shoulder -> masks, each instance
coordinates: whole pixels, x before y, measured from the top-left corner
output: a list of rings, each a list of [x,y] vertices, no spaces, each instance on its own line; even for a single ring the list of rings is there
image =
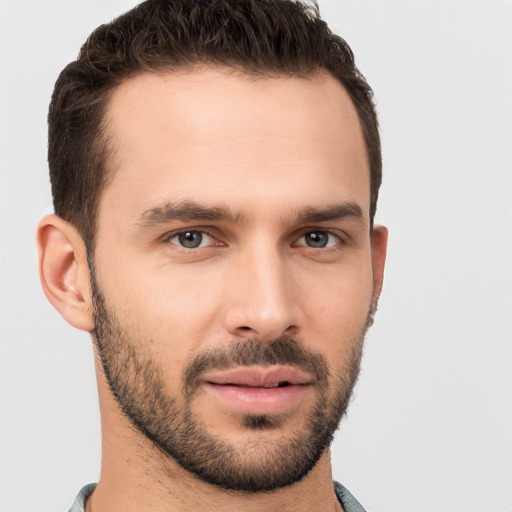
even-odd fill
[[[68,512],[85,512],[85,501],[89,495],[93,492],[96,487],[95,483],[89,484],[83,487],[78,494],[73,504]]]
[[[365,512],[365,510],[362,506],[356,499],[344,486],[337,482],[334,482],[334,486],[336,495],[345,512]]]

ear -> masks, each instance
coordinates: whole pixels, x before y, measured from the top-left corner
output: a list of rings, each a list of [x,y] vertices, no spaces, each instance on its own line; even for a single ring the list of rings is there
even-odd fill
[[[375,226],[372,231],[371,239],[372,249],[373,278],[374,282],[374,302],[376,303],[382,290],[384,274],[384,270],[386,257],[388,237],[388,231],[386,227],[382,226]]]
[[[55,215],[48,215],[41,220],[37,232],[37,239],[39,255],[39,267],[41,283],[45,294],[48,299],[68,323],[79,329],[90,332],[94,327],[92,316],[92,304],[90,288],[89,271],[85,245],[78,231],[68,222]]]

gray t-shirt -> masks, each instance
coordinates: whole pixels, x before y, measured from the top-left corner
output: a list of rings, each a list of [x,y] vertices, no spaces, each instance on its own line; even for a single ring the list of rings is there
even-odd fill
[[[364,508],[360,504],[347,489],[337,482],[334,482],[334,486],[336,495],[345,512],[365,512]],[[85,512],[84,504],[86,499],[92,492],[95,488],[97,484],[88,484],[82,488],[68,512]]]

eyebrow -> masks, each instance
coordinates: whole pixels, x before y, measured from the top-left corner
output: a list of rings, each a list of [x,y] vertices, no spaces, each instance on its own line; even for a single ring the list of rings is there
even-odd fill
[[[224,221],[234,223],[242,220],[242,216],[226,206],[217,206],[207,207],[198,203],[190,201],[183,201],[181,202],[170,202],[163,205],[146,210],[138,219],[137,224],[142,227],[169,222],[175,220],[189,221],[190,220],[205,220]]]
[[[243,221],[244,217],[242,213],[236,212],[226,205],[212,206],[207,206],[191,201],[183,201],[181,202],[171,202],[146,210],[139,218],[136,223],[139,227],[146,227],[178,220],[185,221],[208,220],[235,223]],[[364,222],[364,216],[361,208],[357,203],[347,202],[318,208],[308,207],[298,211],[295,222],[299,224],[321,222],[351,218]]]
[[[320,208],[307,208],[300,211],[297,219],[298,223],[319,222],[344,219],[345,218],[353,218],[363,223],[364,219],[363,211],[359,205],[353,202],[346,202],[348,203],[343,203]]]

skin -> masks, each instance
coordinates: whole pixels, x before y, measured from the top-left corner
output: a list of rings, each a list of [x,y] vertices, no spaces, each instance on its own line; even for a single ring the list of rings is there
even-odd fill
[[[262,344],[285,334],[300,340],[304,347],[323,355],[333,376],[344,367],[365,326],[369,309],[376,303],[382,286],[387,237],[385,227],[369,228],[369,168],[362,134],[356,111],[343,87],[326,73],[307,79],[282,77],[258,79],[223,69],[203,68],[165,75],[144,74],[126,81],[114,91],[106,114],[115,150],[110,161],[115,174],[103,192],[98,213],[98,231],[94,257],[97,279],[107,304],[122,324],[140,331],[149,342],[143,349],[164,370],[167,394],[180,398],[181,389],[180,373],[197,352],[225,346],[235,340],[258,339]],[[330,454],[326,449],[315,468],[300,482],[273,492],[250,494],[225,491],[200,481],[164,455],[127,420],[110,391],[97,356],[97,374],[102,421],[103,449],[101,477],[97,488],[86,505],[95,512],[125,510],[259,510],[341,510],[333,493]],[[38,234],[42,283],[47,296],[68,322],[89,333],[94,329],[88,264],[82,238],[71,225],[53,215],[42,220]],[[240,416],[210,393],[201,391],[193,400],[193,413],[214,433],[242,450],[249,438],[263,448],[277,446],[295,429],[305,428],[304,418],[314,407],[315,393],[313,388],[297,403],[284,412],[278,428],[255,433],[245,429]],[[154,211],[186,201],[208,208],[227,207],[233,218],[210,220],[164,218]],[[356,205],[362,214],[304,221],[304,212],[328,210],[340,205]],[[175,232],[182,229],[206,232],[201,248],[183,249]],[[329,233],[327,248],[308,247],[305,233]]]

